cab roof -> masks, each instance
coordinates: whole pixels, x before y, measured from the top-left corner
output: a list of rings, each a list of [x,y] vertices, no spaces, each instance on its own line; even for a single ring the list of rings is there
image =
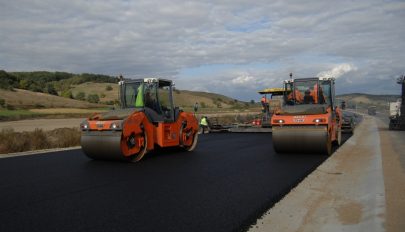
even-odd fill
[[[173,81],[171,80],[159,78],[145,78],[141,79],[126,79],[125,82],[128,83],[138,82],[149,83],[158,83],[160,87],[161,86],[171,86],[173,85]]]
[[[266,94],[279,95],[283,95],[284,93],[284,88],[267,88],[265,89],[257,92],[260,94]]]
[[[286,83],[293,83],[295,81],[313,80],[330,80],[334,81],[336,79],[332,77],[310,77],[308,78],[302,78],[288,79],[283,82]]]

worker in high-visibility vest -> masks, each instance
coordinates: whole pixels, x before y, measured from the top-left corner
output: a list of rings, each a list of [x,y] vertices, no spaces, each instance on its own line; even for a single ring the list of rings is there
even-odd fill
[[[267,100],[265,95],[261,98],[262,110],[263,114],[264,112],[268,112],[269,110],[269,104]]]
[[[204,115],[201,119],[200,124],[201,129],[202,127],[202,131],[203,135],[205,132],[206,130],[208,134],[209,130],[208,126],[209,126],[207,117],[205,116]]]

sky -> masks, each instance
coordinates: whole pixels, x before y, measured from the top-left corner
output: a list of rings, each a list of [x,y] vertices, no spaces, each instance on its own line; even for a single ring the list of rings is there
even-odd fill
[[[177,88],[219,93],[242,100],[260,100],[257,91],[265,88],[282,86],[282,81],[289,78],[290,71],[297,78],[320,76],[331,76],[336,78],[336,92],[340,94],[357,92],[375,94],[400,94],[400,87],[394,80],[405,73],[405,1],[354,0],[328,1],[305,1],[237,0],[207,1],[153,0],[114,0],[109,1],[95,0],[15,0],[11,1],[1,0],[0,5],[0,69],[8,71],[62,71],[76,73],[94,73],[112,75],[123,74],[126,78],[155,77],[174,79]]]

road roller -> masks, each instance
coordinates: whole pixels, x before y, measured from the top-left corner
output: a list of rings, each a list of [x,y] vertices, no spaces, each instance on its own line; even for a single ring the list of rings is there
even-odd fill
[[[284,82],[284,105],[272,116],[272,134],[274,150],[278,153],[320,153],[330,155],[332,152],[332,144],[340,145],[341,139],[342,112],[335,98],[335,78],[326,78],[320,77],[293,79],[290,73],[290,79]]]
[[[113,160],[136,162],[142,159],[147,152],[151,151],[157,147],[179,147],[187,151],[192,151],[196,147],[198,138],[198,122],[195,116],[195,113],[185,112],[174,106],[173,99],[173,84],[171,80],[155,78],[133,79],[125,79],[121,78],[119,82],[119,97],[120,107],[114,110],[102,113],[97,113],[91,116],[82,122],[80,126],[81,130],[81,145],[82,149],[87,156],[92,159]]]

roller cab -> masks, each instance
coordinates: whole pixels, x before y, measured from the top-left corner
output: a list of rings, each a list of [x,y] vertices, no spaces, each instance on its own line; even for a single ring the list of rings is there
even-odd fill
[[[174,106],[172,94],[172,82],[168,80],[153,78],[146,78],[135,80],[122,80],[119,82],[120,88],[119,92],[120,104],[120,109],[114,110],[104,113],[93,115],[81,123],[80,127],[82,131],[81,142],[82,149],[87,156],[94,159],[132,161],[135,162],[140,160],[149,151],[153,150],[156,146],[163,147],[182,147],[184,150],[191,151],[196,147],[198,136],[198,122],[194,114],[185,112]]]
[[[279,111],[275,112],[272,118],[273,145],[276,152],[281,153],[319,153],[331,155],[332,151],[332,142],[340,145],[341,137],[341,125],[342,113],[338,106],[335,106],[334,78],[304,78],[302,79],[291,79],[284,82],[285,93],[284,98],[285,103]]]

